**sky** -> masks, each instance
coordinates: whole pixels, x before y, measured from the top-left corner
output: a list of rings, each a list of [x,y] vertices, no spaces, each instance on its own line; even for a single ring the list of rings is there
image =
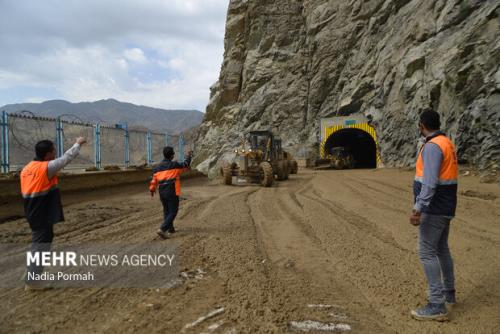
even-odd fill
[[[137,104],[168,109],[196,109],[204,112],[209,98],[209,88],[218,78],[223,56],[225,19],[229,0],[4,0],[0,0],[0,105],[27,102],[40,102],[53,99],[63,99],[72,102],[93,101],[110,98]]]

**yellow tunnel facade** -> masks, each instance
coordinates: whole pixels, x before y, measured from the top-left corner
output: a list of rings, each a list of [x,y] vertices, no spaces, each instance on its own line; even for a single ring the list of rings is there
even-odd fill
[[[371,125],[366,122],[359,122],[359,118],[354,120],[350,119],[346,120],[346,117],[339,117],[335,118],[325,119],[321,121],[322,129],[320,147],[320,156],[323,160],[327,158],[327,153],[325,150],[325,146],[329,138],[333,135],[339,131],[347,129],[358,129],[368,134],[373,140],[375,144],[376,148],[376,167],[380,167],[382,164],[377,136],[375,129]]]

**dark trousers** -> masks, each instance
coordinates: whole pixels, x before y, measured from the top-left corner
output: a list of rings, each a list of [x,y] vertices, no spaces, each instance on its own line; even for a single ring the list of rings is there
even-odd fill
[[[54,235],[53,230],[53,224],[48,224],[45,226],[38,227],[35,229],[32,228],[32,239],[31,250],[32,254],[39,252],[45,252],[50,251]],[[31,276],[34,274],[41,274],[44,270],[43,266],[30,263],[27,269],[28,273],[26,277],[26,281],[31,281],[33,280]]]
[[[174,227],[173,223],[176,216],[178,212],[179,204],[179,196],[171,197],[160,197],[163,206],[164,214],[164,221],[160,228],[163,232],[168,231],[173,231]]]

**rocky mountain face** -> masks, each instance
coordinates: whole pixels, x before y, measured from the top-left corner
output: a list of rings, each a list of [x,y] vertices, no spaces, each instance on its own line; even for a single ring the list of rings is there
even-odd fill
[[[72,103],[62,100],[52,100],[41,103],[31,103],[11,104],[0,107],[0,111],[4,110],[10,113],[15,113],[25,110],[29,111],[38,116],[49,117],[57,117],[61,115],[67,115],[64,119],[79,120],[92,123],[103,122],[110,124],[124,123],[128,123],[130,128],[150,129],[160,131],[167,131],[172,134],[177,134],[188,129],[198,126],[201,122],[204,115],[200,111],[194,110],[169,110],[136,105],[129,103],[122,102],[112,99],[91,102]],[[75,119],[71,117],[76,115]]]
[[[318,151],[319,121],[321,117],[359,113],[370,117],[378,135],[382,161],[387,166],[407,166],[415,163],[418,115],[422,108],[431,106],[441,114],[442,128],[456,143],[460,161],[485,169],[498,168],[500,153],[500,2],[496,0],[293,0],[231,0],[228,11],[225,40],[225,52],[219,80],[211,89],[211,97],[204,120],[198,133],[197,148],[199,169],[206,172],[216,170],[217,162],[229,158],[234,147],[240,145],[242,134],[251,129],[272,129],[281,136],[286,147],[293,152],[305,146],[312,155]]]

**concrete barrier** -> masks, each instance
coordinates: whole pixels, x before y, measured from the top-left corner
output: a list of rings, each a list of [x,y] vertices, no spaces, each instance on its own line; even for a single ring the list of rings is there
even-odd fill
[[[62,194],[72,194],[81,192],[85,192],[107,188],[112,188],[127,185],[138,184],[143,183],[146,192],[147,186],[151,178],[152,169],[143,169],[141,170],[100,171],[74,174],[63,174],[59,176],[59,187]],[[0,222],[10,219],[18,217],[22,215],[22,199],[20,191],[20,182],[18,177],[5,179],[0,179]],[[203,177],[203,174],[193,169],[182,174],[181,179],[187,179],[197,177]]]

